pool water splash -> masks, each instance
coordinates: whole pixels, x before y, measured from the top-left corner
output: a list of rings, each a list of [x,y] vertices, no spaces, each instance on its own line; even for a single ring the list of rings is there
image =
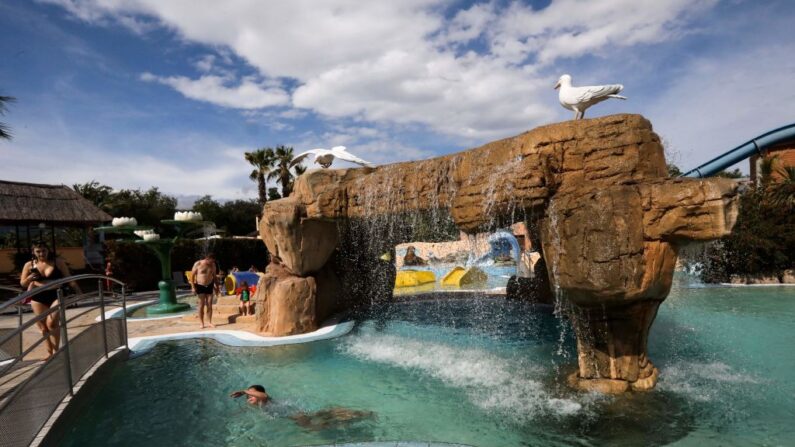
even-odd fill
[[[680,361],[663,367],[659,388],[679,394],[685,395],[692,399],[703,402],[708,402],[718,400],[723,400],[727,397],[747,389],[747,385],[757,385],[764,382],[750,374],[741,372],[722,362],[707,362]]]
[[[503,358],[484,349],[469,348],[391,335],[359,334],[349,338],[339,347],[342,352],[364,361],[375,362],[409,370],[423,376],[429,376],[440,380],[446,385],[464,390],[471,403],[484,410],[495,410],[510,416],[522,422],[540,415],[573,415],[584,409],[582,404],[570,398],[553,396],[542,384],[543,369],[519,358]]]

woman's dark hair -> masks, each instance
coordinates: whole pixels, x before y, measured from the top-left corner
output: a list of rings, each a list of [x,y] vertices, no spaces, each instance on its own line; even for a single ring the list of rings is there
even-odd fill
[[[31,256],[34,260],[38,258],[32,252],[36,249],[43,249],[47,251],[47,259],[52,261],[55,257],[53,252],[45,243],[41,242],[33,242],[31,252]]]
[[[265,388],[261,385],[252,385],[249,388],[249,389],[253,389],[259,392],[265,392]]]

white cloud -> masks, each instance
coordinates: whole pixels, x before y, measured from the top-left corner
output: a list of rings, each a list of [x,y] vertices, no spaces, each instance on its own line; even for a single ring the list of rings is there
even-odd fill
[[[98,24],[104,17],[150,16],[179,33],[184,39],[222,49],[229,49],[257,69],[268,82],[282,78],[294,80],[298,85],[291,98],[294,106],[332,118],[351,117],[375,122],[420,124],[440,133],[478,140],[502,136],[547,122],[557,115],[549,77],[537,69],[556,60],[614,48],[677,38],[692,17],[714,5],[716,0],[610,0],[582,2],[557,0],[539,11],[517,2],[500,7],[498,2],[477,4],[449,19],[442,14],[448,5],[440,0],[411,0],[396,2],[363,2],[354,0],[270,2],[266,5],[254,0],[223,3],[223,9],[210,0],[48,0],[56,2],[81,19]],[[206,74],[197,80],[179,76],[148,78],[171,86],[186,96],[227,107],[251,109],[286,104],[287,93],[279,87],[243,81],[237,86],[229,87],[227,78]],[[467,51],[465,44],[482,38],[479,52]]]
[[[216,57],[216,56],[211,54],[207,54],[202,57],[197,61],[195,63],[196,68],[200,71],[205,73],[209,72],[213,69]]]
[[[765,132],[789,123],[795,115],[795,89],[792,84],[795,77],[795,60],[791,57],[792,49],[782,45],[759,44],[752,47],[735,47],[733,51],[696,60],[683,67],[681,75],[666,91],[660,93],[648,108],[647,116],[654,122],[655,129],[682,158],[682,170],[688,170],[745,142]],[[747,172],[748,162],[744,161],[737,165]],[[749,63],[749,55],[753,55],[753,63]]]
[[[204,75],[197,79],[191,79],[183,76],[161,77],[148,73],[143,73],[139,79],[148,82],[157,82],[171,87],[178,91],[188,98],[208,102],[226,107],[241,109],[254,109],[289,104],[289,94],[281,88],[267,87],[249,78],[244,78],[238,85],[228,86],[230,82],[229,78],[213,75]]]
[[[593,52],[597,52],[644,43],[654,43],[677,37],[690,23],[692,19],[715,5],[718,0],[621,0],[599,1],[555,0],[548,7],[538,10],[514,2],[494,20],[495,25],[488,31],[492,52],[497,56],[517,63],[533,55],[540,64],[549,64],[560,58],[576,57]]]

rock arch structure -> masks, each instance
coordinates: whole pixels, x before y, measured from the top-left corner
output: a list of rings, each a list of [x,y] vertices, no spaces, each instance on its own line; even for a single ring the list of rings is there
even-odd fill
[[[550,125],[466,151],[432,159],[379,166],[374,169],[316,170],[298,177],[292,196],[265,204],[259,231],[270,252],[277,257],[258,287],[257,321],[261,330],[278,336],[311,331],[334,310],[368,304],[391,295],[395,271],[377,255],[416,235],[417,230],[452,225],[469,234],[492,230],[525,220],[543,251],[551,290],[566,309],[577,335],[578,369],[569,379],[574,387],[612,392],[653,389],[659,374],[647,356],[647,336],[659,306],[669,293],[678,248],[684,244],[721,237],[730,231],[737,215],[737,184],[730,179],[668,179],[662,144],[648,120],[638,115],[617,115]]]

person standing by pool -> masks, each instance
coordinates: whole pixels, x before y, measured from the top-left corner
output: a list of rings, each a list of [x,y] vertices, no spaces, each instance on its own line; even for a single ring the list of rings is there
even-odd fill
[[[64,260],[50,255],[48,248],[43,244],[39,243],[32,246],[33,259],[24,265],[21,276],[20,285],[28,291],[43,286],[52,281],[71,276],[69,269]],[[48,354],[47,358],[51,357],[60,346],[60,329],[58,312],[52,312],[44,319],[36,323],[45,339]],[[35,315],[39,315],[60,304],[58,300],[58,293],[57,289],[40,292],[32,297],[30,304]],[[77,294],[83,294],[76,282],[71,282],[70,285]]]
[[[105,276],[108,277],[113,277],[113,269],[112,262],[109,258],[106,263],[105,270]],[[112,292],[112,287],[110,279],[105,279],[106,285],[106,289],[108,292]]]
[[[215,280],[217,270],[214,256],[211,252],[203,259],[196,262],[192,268],[191,281],[192,291],[198,296],[198,314],[202,329],[206,327],[204,317],[206,311],[208,326],[214,328],[212,321],[212,313],[213,297],[219,293],[218,286]]]

